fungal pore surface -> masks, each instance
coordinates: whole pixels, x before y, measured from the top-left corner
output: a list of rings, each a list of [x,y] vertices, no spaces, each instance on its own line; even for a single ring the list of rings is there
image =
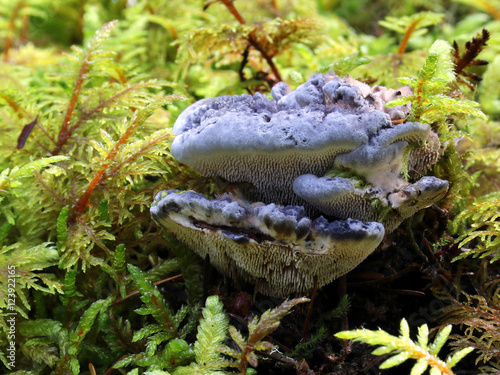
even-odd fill
[[[256,283],[261,292],[270,295],[285,296],[293,292],[305,293],[316,284],[322,286],[352,270],[377,248],[385,235],[395,230],[406,218],[440,200],[448,191],[448,182],[432,176],[424,176],[444,151],[436,134],[425,124],[403,121],[411,109],[406,106],[387,108],[383,105],[392,98],[409,93],[407,88],[393,90],[378,86],[370,87],[348,76],[343,79],[333,74],[316,74],[293,92],[283,81],[273,87],[271,100],[262,94],[217,97],[196,102],[181,114],[174,125],[175,138],[170,152],[179,161],[208,177],[218,177],[241,186],[242,199],[227,193],[212,200],[199,193],[173,190],[158,193],[151,209],[154,220],[203,257],[209,255],[211,263],[223,273]],[[403,159],[413,176],[420,176],[409,182],[402,178]]]

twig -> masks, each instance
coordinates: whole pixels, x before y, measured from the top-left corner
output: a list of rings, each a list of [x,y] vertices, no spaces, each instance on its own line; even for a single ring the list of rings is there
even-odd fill
[[[278,81],[282,81],[282,78],[272,58],[272,56],[268,55],[263,46],[259,42],[256,37],[254,32],[251,32],[248,37],[248,41],[262,56],[265,59],[272,71]],[[233,4],[233,0],[220,0],[228,9],[233,15],[241,25],[245,25],[246,21],[234,6]]]
[[[247,47],[243,53],[242,56],[243,58],[240,64],[240,66],[238,72],[240,79],[241,82],[247,81],[244,75],[244,68],[248,62],[249,50],[250,46],[247,46]]]
[[[61,204],[66,205],[66,201],[62,197],[57,194],[46,185],[42,179],[40,175],[39,171],[35,171],[34,174],[35,177],[45,190],[51,194],[55,199],[61,203]]]
[[[88,202],[91,195],[97,186],[107,177],[106,174],[108,168],[111,164],[111,162],[117,154],[121,145],[125,144],[136,129],[138,118],[136,118],[129,126],[107,155],[101,169],[96,173],[85,191],[73,206],[67,223],[73,223],[76,217],[83,212]]]
[[[380,279],[364,281],[349,283],[349,287],[355,287],[370,286],[370,285],[374,286],[378,284],[382,284],[397,279],[410,272],[414,270],[420,269],[420,265],[414,264],[408,266],[402,270],[392,275],[381,278]]]
[[[57,155],[70,137],[70,133],[68,131],[69,122],[75,109],[87,72],[88,72],[91,53],[91,51],[88,51],[84,59],[80,68],[78,76],[75,82],[75,85],[68,105],[58,137],[57,141],[56,146],[52,152],[52,155]]]
[[[18,1],[17,5],[13,9],[9,22],[8,30],[8,34],[5,40],[4,54],[3,61],[7,62],[9,58],[9,52],[13,44],[14,37],[15,31],[15,22],[22,8],[26,6],[25,1]]]
[[[411,24],[410,25],[406,31],[401,42],[398,50],[398,54],[401,55],[405,52],[406,48],[412,33],[413,33],[418,24],[423,20],[421,19],[417,19]]]
[[[304,339],[308,333],[310,320],[312,315],[314,303],[318,288],[318,278],[316,275],[314,278],[314,284],[312,292],[310,301],[307,312],[305,321],[303,327],[302,334],[302,338]]]
[[[81,64],[80,68],[66,112],[60,129],[56,146],[52,152],[53,156],[59,154],[62,148],[70,137],[71,133],[68,129],[70,121],[76,107],[81,91],[92,61],[92,56],[96,48],[95,46],[90,48],[85,54]],[[113,21],[106,24],[101,30],[105,31],[109,31],[116,25],[116,21]]]
[[[122,297],[118,297],[112,304],[114,305],[123,301],[126,299],[127,299],[136,295],[140,294],[141,293],[137,290],[134,290],[123,298]],[[182,274],[180,274],[152,283],[156,286],[160,285],[167,282],[177,279],[183,276]]]

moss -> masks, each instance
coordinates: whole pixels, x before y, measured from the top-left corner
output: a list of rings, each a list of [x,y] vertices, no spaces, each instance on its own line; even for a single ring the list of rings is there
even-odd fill
[[[184,247],[165,238],[149,217],[149,207],[157,191],[192,186],[207,186],[207,182],[174,160],[169,153],[173,122],[192,100],[223,94],[266,92],[281,78],[294,88],[312,73],[333,68],[371,84],[412,85],[415,94],[392,104],[412,103],[411,119],[428,122],[449,145],[433,173],[453,183],[443,205],[450,214],[435,206],[414,220],[411,229],[396,231],[384,246],[389,248],[368,258],[356,275],[349,276],[349,288],[358,288],[351,298],[350,326],[377,325],[390,332],[394,323],[417,312],[428,320],[443,314],[443,321],[463,325],[451,336],[457,349],[474,345],[478,349],[455,366],[481,366],[484,373],[498,372],[500,357],[490,343],[500,342],[498,330],[488,328],[498,315],[498,196],[500,167],[498,153],[498,49],[485,46],[484,13],[490,12],[489,29],[498,29],[496,5],[477,10],[479,2],[463,1],[451,8],[442,1],[420,1],[418,14],[410,2],[370,2],[369,22],[360,23],[360,13],[331,1],[268,1],[250,2],[179,0],[65,2],[18,0],[0,3],[0,348],[1,372],[62,373],[110,372],[117,363],[135,373],[225,373],[231,366],[243,374],[258,364],[258,372],[277,374],[289,371],[355,373],[373,368],[366,349],[355,349],[356,355],[332,354],[347,349],[332,337],[345,318],[327,314],[334,309],[333,285],[318,292],[309,316],[303,304],[295,307],[297,314],[284,316],[297,302],[244,297],[249,287],[227,281],[204,266]],[[307,362],[294,359],[289,353],[300,352],[302,326],[307,319],[314,333],[326,326],[326,333],[307,338]],[[410,230],[429,262],[411,256],[405,231]],[[356,181],[357,187],[365,187],[367,182],[344,170],[330,172]],[[10,357],[12,312],[15,316],[15,364]],[[439,238],[450,218],[454,221],[444,240]],[[408,303],[402,303],[399,294],[414,292]],[[464,135],[473,139],[469,143],[457,142]],[[450,62],[460,66],[460,80]],[[430,287],[442,298],[438,300],[428,292]],[[490,66],[479,62],[481,58],[494,62]],[[423,298],[415,308],[415,294]],[[269,354],[273,342],[279,350]],[[450,47],[456,38],[459,50]],[[262,317],[251,319],[247,311]],[[224,345],[230,337],[235,343]]]

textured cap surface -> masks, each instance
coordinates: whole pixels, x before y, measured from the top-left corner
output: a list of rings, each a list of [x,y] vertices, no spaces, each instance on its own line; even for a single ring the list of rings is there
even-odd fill
[[[404,122],[410,110],[410,105],[386,108],[384,104],[396,97],[412,93],[408,87],[394,90],[378,86],[371,87],[348,76],[343,79],[333,74],[316,74],[293,91],[283,81],[272,88],[271,99],[259,93],[253,95],[225,96],[202,100],[188,107],[178,118],[174,126],[175,138],[171,147],[173,157],[204,175],[221,177],[230,183],[232,191],[262,203],[251,203],[226,195],[216,200],[209,200],[198,193],[171,191],[160,194],[151,209],[154,219],[202,256],[210,255],[211,261],[219,270],[231,276],[240,276],[259,285],[264,293],[283,296],[293,292],[303,292],[312,288],[316,276],[321,286],[351,270],[376,248],[385,234],[394,231],[404,219],[441,199],[448,191],[448,183],[433,177],[424,177],[413,184],[404,180],[401,173],[404,159],[411,178],[419,177],[435,164],[444,151],[439,139],[427,124]]]
[[[313,175],[298,176],[294,183],[294,192],[315,207],[325,214],[342,219],[352,218],[364,221],[377,221],[383,224],[387,233],[391,233],[406,219],[420,210],[433,204],[443,198],[447,191],[449,186],[448,182],[431,176],[425,177],[412,184],[407,184],[390,192],[386,192],[370,185],[358,189],[350,179],[339,177],[332,178],[326,177],[317,177]]]
[[[267,202],[284,203],[298,203],[297,198],[291,193],[293,181],[299,175],[309,173],[322,175],[332,166],[336,156],[353,150],[365,144],[383,129],[392,129],[392,124],[388,115],[376,109],[360,96],[360,90],[343,82],[336,90],[336,103],[331,100],[333,82],[330,76],[315,75],[293,92],[284,82],[276,85],[272,92],[273,99],[268,99],[261,94],[219,97],[200,101],[187,108],[179,117],[173,127],[177,135],[171,147],[171,152],[174,157],[206,176],[219,176],[231,182],[247,182],[252,184],[260,194],[259,198]],[[352,98],[346,93],[353,90]]]
[[[384,227],[379,223],[372,222],[366,223],[352,219],[330,222],[322,217],[312,220],[305,215],[303,207],[254,204],[244,201],[234,200],[229,194],[218,200],[209,200],[202,195],[191,191],[185,192],[172,190],[158,194],[151,208],[151,214],[155,221],[168,230],[202,257],[209,255],[211,263],[222,272],[232,277],[239,276],[250,282],[256,282],[263,293],[278,296],[285,296],[293,292],[306,292],[313,288],[315,276],[318,280],[318,285],[322,286],[350,271],[366,258],[379,244],[385,235]]]

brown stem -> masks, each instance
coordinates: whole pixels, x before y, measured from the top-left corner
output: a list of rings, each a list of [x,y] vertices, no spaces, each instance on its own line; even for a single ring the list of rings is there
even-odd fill
[[[54,191],[48,187],[42,179],[39,171],[35,171],[34,174],[35,177],[45,190],[54,197],[57,201],[63,205],[67,205],[66,204],[65,200]]]
[[[259,51],[270,67],[273,72],[273,73],[278,81],[282,81],[282,78],[278,70],[273,61],[271,56],[269,56],[263,48],[258,42],[258,41],[254,39],[252,33],[249,37],[249,41],[252,46],[257,50]]]
[[[93,53],[94,53],[97,46],[93,45],[86,51],[85,51],[80,68],[69,103],[67,107],[66,111],[58,137],[56,146],[52,152],[53,155],[57,155],[61,152],[62,148],[67,142],[71,135],[72,131],[68,129],[70,121],[75,109],[87,74],[90,68]],[[103,26],[103,30],[109,31],[116,25],[116,21],[107,23]]]
[[[17,116],[20,120],[24,117],[29,117],[27,118],[33,117],[28,112],[17,104],[13,99],[8,96],[4,94],[0,94],[0,97],[5,100],[8,105],[17,113]]]
[[[282,81],[282,78],[272,58],[272,56],[268,55],[264,48],[258,41],[255,36],[253,32],[248,36],[248,41],[252,47],[254,47],[262,56],[265,59],[272,71],[278,81]],[[234,6],[233,4],[233,0],[220,0],[228,9],[234,16],[240,24],[245,25],[246,21]]]
[[[150,85],[146,84],[136,84],[138,85],[131,86],[126,88],[120,92],[103,101],[93,108],[83,113],[83,115],[72,125],[69,128],[68,126],[67,133],[69,139],[72,135],[84,121],[91,119],[94,115],[100,112],[109,105],[112,104],[121,97],[133,90],[138,89],[150,87]],[[133,111],[135,111],[135,108],[131,107],[129,108]]]
[[[233,0],[221,0],[222,2],[235,17],[238,21],[239,23],[243,25],[247,23],[246,22],[242,16],[234,6],[233,4]]]
[[[80,225],[87,233],[88,237],[93,239],[96,245],[101,249],[108,255],[106,256],[111,256],[112,254],[110,250],[99,237],[98,237],[96,232],[88,225],[87,224],[82,217],[78,217],[78,221]],[[81,256],[82,260],[85,260],[89,258],[85,256]]]
[[[417,19],[412,23],[406,31],[404,35],[398,50],[398,54],[401,55],[405,52],[408,43],[412,33],[414,32],[417,26],[421,21],[421,19]]]
[[[112,304],[114,305],[124,300],[136,295],[140,294],[141,293],[137,290],[134,290],[123,298],[120,297],[115,300]],[[182,274],[180,274],[152,283],[156,286],[160,285],[167,282],[177,279],[183,276]]]
[[[5,44],[3,61],[6,62],[8,61],[9,52],[13,44],[14,37],[15,31],[15,22],[22,8],[25,6],[24,1],[19,1],[13,10],[9,21],[8,32],[8,34],[5,40]]]
[[[79,119],[71,126],[68,125],[65,132],[65,144],[67,141],[79,127],[83,122],[89,120],[95,115],[100,112],[109,105],[113,103],[122,96],[133,90],[143,88],[149,87],[149,84],[139,84],[125,88],[120,92],[103,101],[93,108],[83,113]],[[132,106],[130,110],[135,110]],[[60,152],[60,146],[58,150]]]
[[[125,165],[129,165],[133,161],[146,150],[159,142],[164,140],[165,139],[173,137],[173,135],[171,134],[164,134],[164,135],[157,138],[153,141],[140,148],[129,157],[122,162],[118,164],[115,168],[110,171],[109,170],[109,175],[114,175]]]
[[[20,35],[19,40],[20,38],[20,43],[22,44],[26,43],[27,39],[28,30],[29,26],[29,16],[27,15],[23,15],[22,18],[22,26],[20,31]]]
[[[347,293],[347,275],[344,275],[339,278],[337,283],[338,301],[339,304],[346,295]],[[347,330],[349,329],[349,325],[348,316],[347,314],[343,314],[341,318],[340,325],[340,330]]]
[[[76,216],[82,213],[87,205],[90,196],[94,190],[101,181],[106,171],[106,169],[109,164],[104,164],[102,169],[98,171],[90,183],[84,194],[82,195],[74,205],[72,210],[69,216],[68,223],[72,223],[76,220]]]
[[[55,139],[51,136],[45,128],[39,123],[37,123],[37,128],[39,128],[50,141],[52,143],[55,145],[56,143]],[[51,151],[49,150],[48,150],[49,152]]]
[[[489,1],[480,0],[478,1],[485,10],[492,15],[495,19],[500,20],[500,11],[491,4],[490,3]]]
[[[52,151],[52,155],[57,155],[70,137],[70,133],[68,130],[69,122],[75,109],[85,78],[86,74],[88,71],[91,52],[89,51],[86,55],[83,61],[72,93],[71,98],[66,111],[61,128],[59,132],[58,138],[55,149]]]
[[[279,17],[279,10],[277,5],[277,1],[275,0],[271,0],[271,5],[273,12],[276,17]]]
[[[43,150],[49,154],[51,153],[51,150],[40,142],[38,140],[36,143],[37,147],[38,146],[43,149]]]
[[[244,75],[244,68],[248,62],[249,50],[250,46],[247,46],[247,47],[243,53],[242,56],[243,58],[239,68],[238,72],[240,79],[241,82],[247,81]]]
[[[69,216],[68,223],[73,223],[78,215],[83,213],[91,195],[97,186],[110,175],[106,173],[112,161],[118,153],[120,146],[126,143],[135,130],[139,122],[139,118],[136,118],[130,125],[115,144],[112,150],[108,154],[105,159],[105,161],[102,165],[101,169],[97,171],[84,193],[77,201],[74,205]]]
[[[303,326],[302,333],[302,339],[305,340],[305,338],[309,330],[309,325],[312,314],[313,308],[314,303],[318,288],[318,278],[316,274],[314,277],[314,284],[306,316],[305,322]]]

